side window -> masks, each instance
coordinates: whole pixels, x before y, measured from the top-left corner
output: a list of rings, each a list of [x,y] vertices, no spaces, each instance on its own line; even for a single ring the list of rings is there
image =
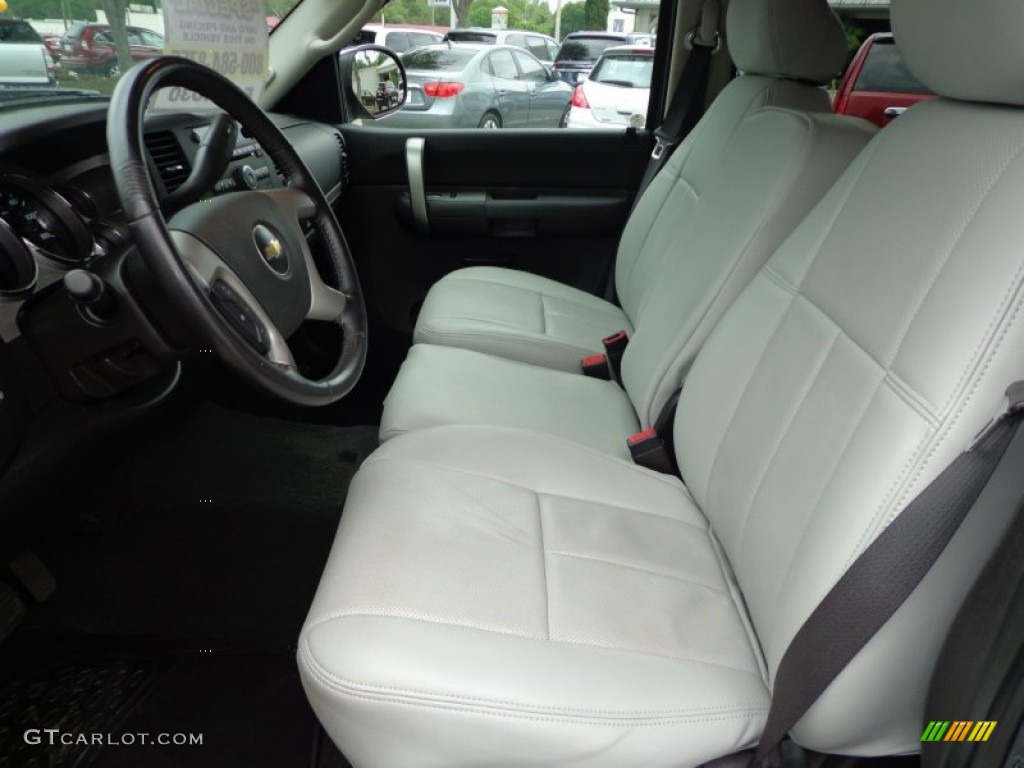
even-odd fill
[[[925,94],[931,93],[906,67],[895,44],[891,40],[875,41],[869,51],[855,86],[854,90],[861,91],[896,93]]]
[[[510,51],[504,50],[493,53],[490,57],[490,65],[492,74],[496,77],[508,80],[514,80],[518,79],[518,71]]]
[[[135,46],[140,46],[144,45],[142,37],[139,30],[134,30],[128,29],[128,41],[130,45]]]
[[[93,41],[99,43],[112,43],[112,39],[111,34],[107,31],[100,31],[95,33],[93,37]]]
[[[536,57],[541,60],[550,59],[554,58],[548,56],[548,50],[544,39],[536,36],[527,36],[527,50]]]
[[[377,40],[398,52],[408,76],[408,102],[378,122],[359,111],[359,86],[353,81],[347,98],[357,114],[352,117],[364,126],[414,131],[463,129],[469,131],[499,127],[505,129],[593,130],[624,131],[646,125],[655,48],[626,43],[626,34],[615,35],[604,32],[573,32],[560,47],[554,40],[550,28],[497,30],[471,28],[452,30],[438,43],[429,29],[397,26],[379,30]],[[636,28],[649,30],[655,22],[654,10],[637,11]],[[642,31],[637,36],[654,36]]]
[[[409,47],[415,47],[437,43],[442,41],[441,36],[431,34],[424,32],[408,32]]]
[[[143,44],[151,47],[162,48],[164,44],[163,38],[159,35],[153,32],[146,30],[141,30],[140,34]]]
[[[521,78],[525,81],[537,83],[542,83],[547,81],[547,72],[543,65],[535,59],[524,53],[515,52],[515,57],[521,73]]]
[[[409,50],[412,46],[409,39],[409,35],[404,32],[388,32],[385,37],[385,46],[399,53]]]

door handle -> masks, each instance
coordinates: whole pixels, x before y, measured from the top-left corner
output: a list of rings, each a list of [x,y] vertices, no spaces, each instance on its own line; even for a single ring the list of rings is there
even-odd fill
[[[425,139],[420,137],[406,139],[406,161],[408,176],[411,206],[416,230],[423,235],[429,231],[429,225],[427,211],[423,159],[425,148]]]
[[[885,117],[892,119],[898,117],[904,113],[908,108],[906,107],[902,107],[890,106],[885,109],[883,113]]]

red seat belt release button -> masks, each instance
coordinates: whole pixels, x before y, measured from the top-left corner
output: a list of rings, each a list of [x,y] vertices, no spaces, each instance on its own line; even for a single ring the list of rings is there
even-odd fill
[[[595,354],[581,359],[581,364],[582,372],[587,376],[607,380],[611,380],[611,371],[605,354]]]
[[[673,461],[668,453],[665,443],[654,428],[649,428],[627,438],[627,445],[634,463],[645,468],[668,474],[674,474],[675,470]]]

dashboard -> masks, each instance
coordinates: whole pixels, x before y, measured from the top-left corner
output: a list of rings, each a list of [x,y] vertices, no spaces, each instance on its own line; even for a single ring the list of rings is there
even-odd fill
[[[27,299],[61,280],[71,269],[88,268],[131,246],[130,234],[121,209],[106,148],[106,104],[44,105],[0,116],[0,338],[8,342],[20,336]],[[198,146],[210,121],[206,115],[156,112],[148,116],[143,133],[152,179],[161,199],[174,191],[188,178]],[[299,152],[332,203],[340,196],[347,174],[347,161],[342,134],[332,126],[275,114],[272,118]],[[228,169],[208,194],[214,196],[245,190],[281,187],[287,183],[256,142],[240,132]]]

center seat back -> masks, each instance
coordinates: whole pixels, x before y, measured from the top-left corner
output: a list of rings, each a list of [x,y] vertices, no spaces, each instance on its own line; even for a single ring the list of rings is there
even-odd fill
[[[869,127],[831,117],[830,97],[824,87],[845,65],[846,44],[841,25],[826,4],[817,0],[732,0],[726,16],[728,50],[740,74],[725,87],[643,193],[624,230],[617,257],[615,279],[619,302],[635,326],[622,363],[622,380],[643,425],[653,424],[668,398],[673,394],[710,330],[753,275],[823,195],[871,135]],[[781,107],[792,112],[782,114],[765,111],[749,120],[765,107]],[[845,139],[832,136],[847,130]]]

